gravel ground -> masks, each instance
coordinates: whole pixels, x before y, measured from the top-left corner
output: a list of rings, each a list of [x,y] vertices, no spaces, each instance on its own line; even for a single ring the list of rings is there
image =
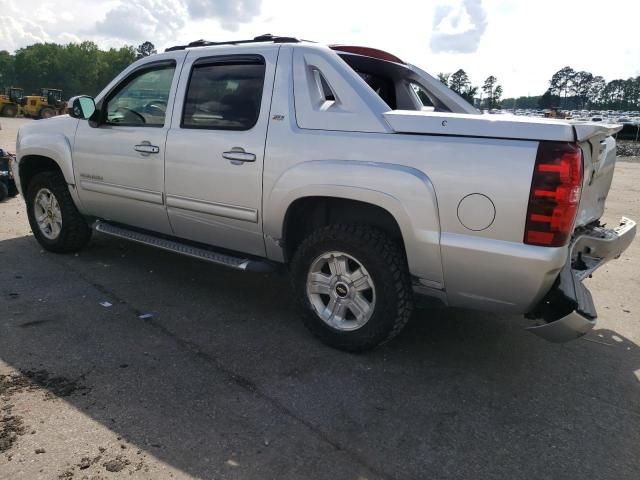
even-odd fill
[[[42,251],[30,234],[21,198],[0,204],[0,479],[27,479],[360,479],[637,479],[640,466],[640,243],[637,239],[622,258],[601,269],[589,283],[601,316],[595,330],[580,340],[561,345],[548,343],[522,330],[523,318],[453,309],[417,310],[405,332],[387,346],[365,355],[347,355],[322,346],[309,336],[296,316],[286,279],[277,275],[243,274],[164,252],[96,235],[89,246],[77,255],[55,255]],[[621,162],[617,167],[606,215],[612,221],[623,214],[640,219],[640,164]],[[16,125],[23,120],[1,120],[0,147],[12,149]]]
[[[640,161],[640,142],[637,142],[625,140],[619,140],[617,146],[617,152],[620,160],[628,162],[636,162]]]

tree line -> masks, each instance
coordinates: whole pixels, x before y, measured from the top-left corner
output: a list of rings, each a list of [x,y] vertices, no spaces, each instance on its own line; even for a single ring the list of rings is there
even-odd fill
[[[467,73],[462,68],[453,73],[439,73],[438,77],[440,81],[465,99],[470,103],[482,108],[492,109],[500,107],[501,99],[503,92],[503,87],[499,85],[496,77],[493,74],[486,78],[481,88],[472,85]],[[477,96],[480,91],[480,97]]]
[[[81,43],[71,43],[64,45],[52,43],[39,43],[17,50],[14,55],[5,50],[0,51],[0,89],[11,86],[23,88],[25,95],[36,93],[43,87],[62,89],[64,98],[79,94],[97,95],[110,81],[126,67],[139,58],[156,53],[155,48],[151,42],[145,42],[137,47],[127,45],[102,51],[94,42],[86,41]]]
[[[136,47],[130,45],[101,51],[93,41],[63,45],[52,43],[39,43],[17,50],[14,55],[5,50],[0,50],[0,88],[12,86],[24,88],[25,94],[37,93],[43,87],[63,89],[65,98],[78,94],[96,95],[119,73],[136,59],[156,53],[154,45],[147,41]],[[473,86],[465,70],[460,69],[452,73],[438,73],[439,80],[471,103],[481,108],[543,108],[640,110],[640,76],[623,79],[616,79],[608,82],[601,76],[585,71],[577,71],[568,66],[554,73],[550,80],[548,89],[541,95],[502,99],[503,89],[494,75],[487,77],[481,86]]]
[[[438,73],[439,80],[471,103],[479,107],[488,109],[501,107],[506,108],[538,109],[557,108],[571,110],[581,109],[620,110],[640,110],[640,76],[623,79],[616,79],[608,82],[602,77],[586,71],[577,71],[568,66],[554,73],[549,82],[549,88],[541,95],[502,99],[503,88],[497,83],[496,77],[492,75],[487,78],[481,87],[476,87],[472,85],[466,72],[462,68],[453,73]]]
[[[503,105],[509,109],[515,104],[519,108],[549,108],[556,107],[569,110],[584,109],[609,110],[640,110],[640,76],[623,79],[615,79],[608,82],[601,76],[585,71],[577,71],[567,66],[555,72],[549,81],[549,86],[543,95],[505,99]]]

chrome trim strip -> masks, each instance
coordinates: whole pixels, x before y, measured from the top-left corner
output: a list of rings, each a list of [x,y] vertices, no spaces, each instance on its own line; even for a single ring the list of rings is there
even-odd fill
[[[80,186],[85,190],[109,195],[118,196],[135,200],[162,205],[163,204],[162,193],[154,191],[121,185],[81,179]]]
[[[258,211],[255,209],[213,202],[204,201],[191,198],[168,194],[166,196],[167,206],[195,212],[256,223],[258,222]]]

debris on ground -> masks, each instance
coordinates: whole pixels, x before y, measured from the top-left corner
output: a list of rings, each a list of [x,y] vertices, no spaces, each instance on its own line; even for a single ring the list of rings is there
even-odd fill
[[[619,140],[617,144],[617,155],[620,157],[640,157],[640,142],[623,141]]]
[[[106,308],[110,308],[112,305],[111,303],[107,301],[104,301],[99,303],[101,306]]]
[[[24,435],[26,429],[22,417],[12,414],[13,405],[9,404],[10,405],[4,405],[0,414],[0,453],[8,451],[16,441],[18,436]]]
[[[122,456],[117,456],[116,458],[108,461],[103,464],[106,470],[110,472],[118,472],[122,470],[131,463],[129,460]]]
[[[42,389],[46,390],[45,399],[48,400],[58,397],[66,397],[78,392],[86,391],[88,389],[75,380],[71,380],[60,376],[53,376],[45,370],[28,370],[24,372],[5,375],[0,375],[0,396]]]

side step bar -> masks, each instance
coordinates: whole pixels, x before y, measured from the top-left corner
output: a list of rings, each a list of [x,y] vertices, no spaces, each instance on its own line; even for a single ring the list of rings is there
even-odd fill
[[[102,221],[96,221],[93,226],[95,231],[119,238],[151,246],[183,255],[195,258],[219,265],[243,271],[260,272],[270,272],[275,270],[274,265],[266,261],[233,256],[226,253],[221,253],[216,251],[187,244],[146,233],[128,229],[124,227],[118,226]]]

